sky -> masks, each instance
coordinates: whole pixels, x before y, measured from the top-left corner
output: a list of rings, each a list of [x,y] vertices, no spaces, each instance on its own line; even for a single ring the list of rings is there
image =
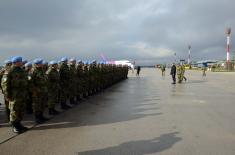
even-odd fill
[[[191,45],[191,53],[192,61],[211,59],[226,59],[226,36],[225,31],[227,27],[232,27],[231,44],[231,57],[233,57],[235,50],[235,42],[233,38],[233,29],[235,25],[234,15],[235,11],[235,0],[146,0],[44,0],[0,0],[0,62],[14,55],[19,55],[29,60],[39,57],[48,60],[57,60],[65,56],[69,58],[73,57],[84,60],[100,60],[102,54],[108,60],[114,60],[127,59],[133,61],[141,65],[151,65],[159,63],[168,63],[174,61],[174,53],[176,53],[177,59],[187,59],[188,55],[188,46]]]

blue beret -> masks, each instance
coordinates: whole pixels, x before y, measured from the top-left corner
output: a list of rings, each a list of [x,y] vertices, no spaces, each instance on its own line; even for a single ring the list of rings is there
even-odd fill
[[[48,63],[47,61],[43,60],[42,64],[45,65],[49,64]]]
[[[7,64],[11,64],[12,62],[12,61],[8,59],[9,60],[5,60],[4,63]]]
[[[61,62],[65,62],[69,60],[65,57],[63,57],[62,59],[61,57]]]
[[[44,61],[40,58],[38,58],[34,60],[33,63],[39,65],[37,64],[42,64],[43,62]]]
[[[32,63],[31,62],[27,62],[25,65],[25,67],[31,67],[32,65]]]
[[[54,65],[58,63],[55,61],[50,61],[49,63],[50,65]]]
[[[26,60],[21,61],[25,64],[29,61]]]
[[[74,58],[72,58],[68,61],[73,62],[77,60]]]
[[[85,63],[81,60],[77,60],[78,63]]]
[[[18,56],[16,56],[11,59],[12,63],[22,62],[22,57]]]

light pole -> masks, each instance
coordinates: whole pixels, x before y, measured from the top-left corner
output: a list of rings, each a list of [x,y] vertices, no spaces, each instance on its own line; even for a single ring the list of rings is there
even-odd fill
[[[174,56],[174,62],[176,63],[177,62],[176,53],[175,51]]]
[[[230,44],[231,32],[231,28],[227,28],[226,30],[227,40],[227,45],[226,49],[227,51],[227,57],[226,61],[227,67],[226,65],[227,69],[230,69],[230,51],[231,45]]]
[[[188,48],[188,65],[192,64],[191,63],[191,45],[189,45]]]

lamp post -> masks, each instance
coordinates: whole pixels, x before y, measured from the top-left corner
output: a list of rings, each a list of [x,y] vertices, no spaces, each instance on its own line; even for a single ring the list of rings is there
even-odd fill
[[[188,48],[188,65],[192,64],[191,63],[191,45],[189,45]]]
[[[177,62],[176,53],[175,51],[174,56],[174,62],[176,63]]]
[[[226,62],[227,66],[226,66],[228,70],[231,68],[230,65],[230,51],[231,45],[230,44],[231,32],[231,28],[227,28],[226,30],[227,40],[227,48],[226,46],[227,55]]]

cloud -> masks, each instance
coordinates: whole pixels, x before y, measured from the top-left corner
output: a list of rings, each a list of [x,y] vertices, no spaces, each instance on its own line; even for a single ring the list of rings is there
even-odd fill
[[[233,18],[235,1],[231,0],[218,1],[210,0],[205,1],[201,0],[194,0],[190,1],[184,0],[180,0],[176,1],[172,0],[121,0],[117,1],[111,0],[83,0],[85,1],[71,0],[66,1],[60,0],[42,0],[38,1],[26,0],[11,0],[9,1],[0,1],[0,43],[1,61],[15,54],[24,56],[28,59],[32,59],[36,57],[42,57],[48,59],[57,59],[63,56],[74,57],[81,59],[100,59],[100,53],[102,53],[109,59],[130,59],[143,64],[163,62],[169,62],[173,60],[173,55],[176,51],[178,58],[187,59],[188,48],[189,43],[192,47],[192,59],[196,60],[207,59],[226,59],[225,47],[226,43],[225,27],[232,27],[232,34],[235,27],[235,22]],[[232,53],[234,49],[235,42],[232,35]]]

